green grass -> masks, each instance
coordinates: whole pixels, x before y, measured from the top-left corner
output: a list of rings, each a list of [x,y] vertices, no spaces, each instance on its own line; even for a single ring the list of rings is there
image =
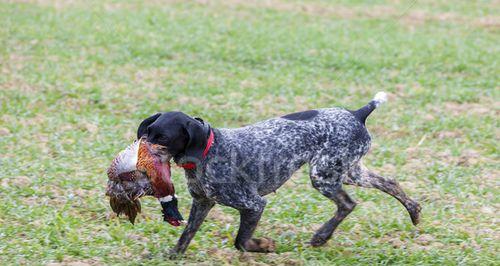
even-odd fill
[[[147,1],[0,1],[0,261],[4,264],[86,263],[91,264],[255,264],[380,264],[499,265],[499,230],[499,138],[500,8],[496,1],[306,1]],[[288,112],[320,107],[341,106],[354,109],[363,105],[379,90],[390,93],[390,101],[371,115],[367,124],[374,138],[372,150],[363,161],[367,166],[387,176],[396,177],[411,196],[419,200],[423,207],[422,223],[414,228],[402,206],[393,199],[376,191],[347,187],[348,192],[360,203],[324,248],[311,248],[307,243],[315,229],[333,214],[335,207],[310,186],[305,168],[275,194],[267,196],[268,205],[256,234],[274,238],[278,244],[276,254],[241,254],[232,248],[239,218],[233,209],[217,206],[204,224],[181,261],[168,261],[163,255],[175,243],[182,230],[161,222],[159,206],[153,198],[144,200],[143,214],[134,227],[124,219],[113,218],[104,191],[106,181],[105,170],[116,153],[132,141],[138,124],[147,116],[158,111],[177,110],[202,117],[216,127],[236,127]],[[180,211],[187,217],[190,201],[182,171],[176,167],[173,178],[180,198]]]

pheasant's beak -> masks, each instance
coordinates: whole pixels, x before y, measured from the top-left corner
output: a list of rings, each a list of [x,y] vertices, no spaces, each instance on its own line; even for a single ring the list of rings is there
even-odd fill
[[[153,194],[160,202],[162,204],[164,216],[164,220],[175,226],[180,225],[183,219],[177,208],[177,201],[175,198],[175,190],[171,178],[171,173],[170,160],[172,157],[167,151],[166,147],[148,142],[143,138],[140,143],[138,155],[137,170],[144,171],[149,178],[153,192]]]
[[[174,226],[178,226],[182,224],[183,224],[184,220],[178,209],[178,202],[175,196],[173,196],[170,201],[161,201],[162,210],[164,221],[165,221]]]

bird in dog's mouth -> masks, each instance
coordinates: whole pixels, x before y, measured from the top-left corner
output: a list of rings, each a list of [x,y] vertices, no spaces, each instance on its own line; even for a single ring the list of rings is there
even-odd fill
[[[153,149],[150,144],[141,138],[119,153],[112,162],[107,171],[108,178],[109,178],[106,191],[106,195],[110,197],[110,205],[112,209],[118,216],[122,213],[126,215],[133,225],[138,212],[141,212],[140,197],[148,195],[156,197],[161,203],[164,220],[174,226],[178,226],[183,223],[183,219],[178,210],[178,202],[175,194],[175,190],[171,179],[170,158],[167,154],[161,152],[161,149]]]

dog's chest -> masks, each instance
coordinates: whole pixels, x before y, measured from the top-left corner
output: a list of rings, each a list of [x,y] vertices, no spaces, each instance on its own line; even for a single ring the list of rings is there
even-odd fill
[[[203,188],[203,185],[197,177],[195,172],[193,171],[186,171],[185,178],[186,176],[188,189],[190,193],[193,197],[207,198],[207,194]]]
[[[224,186],[224,184],[228,184],[232,182],[222,180],[219,182],[213,178],[208,178],[205,171],[187,171],[186,174],[188,188],[190,192],[193,196],[211,199],[217,201],[217,197],[216,195],[218,190],[220,190],[220,186]]]

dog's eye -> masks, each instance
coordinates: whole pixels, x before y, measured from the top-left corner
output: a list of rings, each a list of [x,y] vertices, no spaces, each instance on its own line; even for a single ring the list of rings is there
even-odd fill
[[[157,138],[159,141],[165,143],[169,141],[169,138],[165,135],[158,135]]]

